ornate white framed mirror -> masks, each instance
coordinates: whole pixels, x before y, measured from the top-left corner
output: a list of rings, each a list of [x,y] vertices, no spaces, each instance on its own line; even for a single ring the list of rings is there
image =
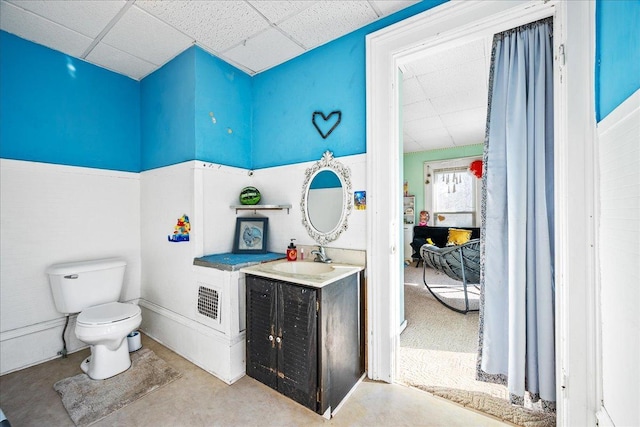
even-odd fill
[[[337,239],[342,232],[347,230],[348,224],[348,217],[353,207],[352,192],[350,177],[350,169],[334,158],[332,152],[326,151],[318,162],[306,170],[302,191],[301,205],[302,221],[309,235],[320,245],[324,245]]]

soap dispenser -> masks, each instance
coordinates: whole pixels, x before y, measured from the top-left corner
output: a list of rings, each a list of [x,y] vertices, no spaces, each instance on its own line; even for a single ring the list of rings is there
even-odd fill
[[[297,259],[297,249],[294,243],[295,239],[291,239],[291,242],[288,247],[286,253],[288,262],[289,261],[296,261]]]

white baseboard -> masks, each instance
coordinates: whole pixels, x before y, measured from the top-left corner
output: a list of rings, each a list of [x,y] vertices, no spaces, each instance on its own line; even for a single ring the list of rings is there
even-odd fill
[[[142,309],[142,322],[140,329],[147,335],[201,368],[212,374],[227,384],[232,384],[245,375],[245,332],[240,333],[237,337],[229,337],[207,326],[151,302],[141,299],[139,304]]]
[[[59,353],[63,348],[62,335],[66,318],[60,318],[3,332],[0,333],[0,376],[61,357]],[[71,315],[69,321],[65,335],[68,354],[87,348],[88,346],[76,338],[74,332],[76,315]]]
[[[0,376],[59,358],[63,347],[62,335],[67,317],[63,316],[58,318],[6,331],[0,332]],[[89,347],[87,344],[77,339],[74,333],[77,314],[71,314],[69,320],[65,334],[67,354],[73,353]],[[139,300],[135,299],[126,302],[137,304]]]
[[[212,328],[143,299],[128,302],[136,303],[141,307],[143,320],[140,329],[149,336],[226,383],[231,385],[245,375],[245,332],[231,338]],[[59,353],[63,349],[62,334],[66,318],[62,317],[56,319],[0,333],[0,376],[61,357]],[[76,338],[74,333],[76,316],[71,314],[65,335],[68,354],[87,348],[86,344]]]

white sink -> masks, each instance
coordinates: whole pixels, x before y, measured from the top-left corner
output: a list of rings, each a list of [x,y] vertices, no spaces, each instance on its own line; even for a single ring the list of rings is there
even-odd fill
[[[285,262],[274,265],[272,268],[277,271],[287,273],[309,275],[316,275],[330,272],[334,270],[334,267],[328,264],[319,263],[313,262]]]

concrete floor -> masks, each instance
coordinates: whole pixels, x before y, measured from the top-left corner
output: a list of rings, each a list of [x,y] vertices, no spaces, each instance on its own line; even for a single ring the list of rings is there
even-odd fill
[[[99,421],[94,426],[313,426],[331,425],[344,426],[510,426],[488,416],[465,409],[455,404],[421,391],[403,386],[369,381],[363,381],[331,420],[327,420],[246,375],[231,387],[155,341],[143,335],[143,346],[151,349],[171,366],[183,374],[181,378],[153,392]],[[0,377],[0,406],[13,427],[30,426],[74,426],[52,385],[59,380],[81,373],[80,363],[90,352],[86,349],[70,355],[65,359],[57,359]]]

